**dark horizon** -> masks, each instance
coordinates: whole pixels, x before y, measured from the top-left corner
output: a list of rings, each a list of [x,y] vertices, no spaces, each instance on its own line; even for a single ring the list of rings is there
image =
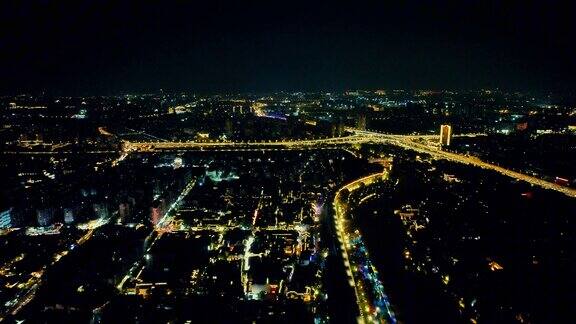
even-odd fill
[[[170,95],[187,94],[201,97],[212,96],[256,96],[277,95],[281,94],[292,95],[297,93],[310,95],[317,94],[325,94],[329,93],[339,95],[357,91],[361,92],[392,91],[403,91],[407,94],[412,94],[422,91],[431,91],[439,94],[451,92],[458,93],[479,93],[485,91],[491,91],[492,93],[509,94],[517,94],[521,96],[529,96],[537,98],[544,102],[554,104],[572,104],[576,103],[576,92],[570,90],[564,91],[556,91],[541,92],[534,90],[517,90],[497,88],[464,88],[460,89],[450,88],[379,88],[376,87],[372,88],[321,89],[312,90],[308,89],[249,90],[230,90],[226,91],[218,90],[208,90],[200,91],[192,89],[147,89],[143,90],[135,89],[131,91],[124,91],[120,90],[96,93],[91,93],[87,90],[73,93],[65,90],[41,90],[22,92],[0,93],[0,98],[6,98],[22,96],[31,96],[38,99],[43,98],[79,98],[83,97],[90,98],[98,98],[130,96],[155,96],[163,94]]]
[[[134,5],[105,1],[97,4],[79,3],[3,3],[0,13],[0,66],[3,76],[0,80],[0,94],[45,93],[68,95],[104,95],[139,92],[156,92],[162,89],[172,92],[188,91],[202,93],[226,92],[337,91],[356,89],[505,89],[511,91],[570,93],[576,86],[575,46],[576,28],[571,20],[572,6],[561,2],[514,1],[504,4],[481,1],[462,3],[443,1],[435,5],[412,2],[400,4],[373,3],[349,5],[323,2],[313,4],[223,3],[188,5]]]

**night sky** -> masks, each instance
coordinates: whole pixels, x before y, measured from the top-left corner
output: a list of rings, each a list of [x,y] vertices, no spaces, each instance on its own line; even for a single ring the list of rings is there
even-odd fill
[[[113,94],[131,92],[186,91],[209,92],[227,91],[328,90],[395,88],[455,89],[500,88],[509,90],[566,91],[576,89],[576,8],[565,1],[387,1],[371,2],[349,1],[345,4],[337,1],[208,1],[204,4],[168,4],[164,1],[143,5],[139,2],[103,1],[3,1],[0,7],[0,92],[5,94],[49,92],[57,94]]]

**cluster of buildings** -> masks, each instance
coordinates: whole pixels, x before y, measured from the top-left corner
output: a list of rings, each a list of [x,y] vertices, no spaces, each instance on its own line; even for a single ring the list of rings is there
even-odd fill
[[[384,199],[384,193],[399,190],[399,196],[381,206],[392,206],[389,214],[399,222],[399,233],[407,237],[401,250],[404,270],[423,275],[446,288],[461,313],[476,321],[480,305],[501,306],[466,291],[466,274],[481,278],[473,283],[491,283],[489,276],[507,273],[511,256],[478,253],[482,258],[482,270],[466,262],[458,250],[442,249],[443,242],[475,246],[483,235],[477,227],[456,217],[455,212],[485,215],[496,198],[485,187],[492,181],[506,189],[508,185],[492,177],[442,165],[423,154],[400,153],[398,148],[350,145],[341,150],[188,152],[123,152],[122,141],[177,142],[275,141],[346,136],[349,127],[395,134],[427,135],[440,149],[478,156],[492,152],[485,160],[507,162],[533,174],[546,174],[546,167],[559,171],[553,180],[570,187],[575,178],[569,153],[574,141],[575,108],[567,104],[554,104],[555,98],[536,99],[519,93],[379,90],[343,92],[204,95],[173,93],[74,98],[70,97],[22,96],[0,98],[0,144],[2,148],[0,170],[5,177],[0,193],[0,239],[17,252],[0,256],[0,280],[11,292],[2,296],[2,314],[20,313],[40,315],[48,312],[74,314],[131,321],[147,317],[158,320],[195,318],[181,302],[195,301],[222,307],[222,315],[250,320],[273,321],[290,315],[291,321],[326,321],[328,317],[326,262],[334,253],[334,237],[325,206],[339,185],[383,167],[399,180],[366,189],[366,201]],[[366,267],[361,278],[378,308],[388,307],[376,269],[382,265],[368,231],[366,237],[352,236],[350,245],[363,252],[351,260]],[[60,286],[70,299],[53,306],[48,297],[26,308],[46,279],[49,287]],[[544,163],[526,153],[533,147],[540,149],[553,148],[555,161]],[[539,197],[531,187],[522,188],[518,204]],[[67,276],[45,275],[51,268],[66,272],[75,286],[64,284]],[[473,175],[482,180],[484,191],[474,192]],[[533,264],[540,264],[544,254],[534,246]],[[481,137],[461,138],[453,133],[483,133]],[[91,301],[82,306],[73,304],[74,296]],[[101,300],[98,291],[120,291]],[[108,252],[89,258],[102,244]],[[330,298],[346,300],[338,290]],[[30,264],[30,255],[45,255]],[[398,161],[391,169],[390,154]]]

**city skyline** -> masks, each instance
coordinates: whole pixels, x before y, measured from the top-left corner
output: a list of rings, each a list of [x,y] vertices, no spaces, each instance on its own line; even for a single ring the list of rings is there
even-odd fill
[[[0,172],[6,177],[0,193],[0,241],[6,248],[0,254],[0,282],[5,289],[1,294],[0,318],[10,321],[81,322],[191,321],[214,322],[246,321],[427,323],[431,318],[443,322],[551,322],[573,314],[568,297],[574,286],[570,269],[576,232],[572,218],[576,194],[573,148],[576,128],[575,109],[571,104],[549,103],[550,98],[498,91],[425,91],[381,90],[369,91],[212,95],[163,92],[143,95],[72,97],[22,95],[0,97],[2,123]],[[549,290],[556,302],[533,306]]]
[[[368,1],[364,2],[292,1],[129,2],[125,1],[6,1],[0,2],[0,316],[1,323],[356,323],[360,324],[481,323],[564,323],[575,317],[576,201],[576,27],[573,4],[565,1]]]

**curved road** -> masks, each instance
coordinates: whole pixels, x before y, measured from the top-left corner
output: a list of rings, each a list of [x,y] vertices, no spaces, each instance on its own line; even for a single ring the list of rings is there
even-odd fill
[[[347,190],[351,193],[360,188],[362,184],[367,186],[379,180],[388,180],[388,172],[383,172],[370,175],[356,180],[341,187],[336,193],[333,204],[334,210],[334,220],[337,236],[345,266],[349,283],[354,290],[360,316],[358,320],[361,323],[373,323],[375,322],[396,323],[395,313],[391,310],[390,304],[384,291],[382,284],[378,278],[377,271],[369,259],[368,253],[362,243],[360,233],[347,218],[347,205],[342,201],[341,197],[342,191]],[[373,299],[368,296],[375,296]]]

